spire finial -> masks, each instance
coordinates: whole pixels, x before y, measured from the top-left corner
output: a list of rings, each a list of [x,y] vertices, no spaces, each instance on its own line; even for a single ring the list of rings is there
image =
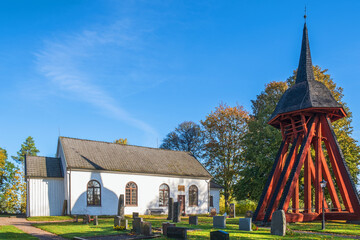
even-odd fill
[[[305,6],[304,13],[304,18],[306,24],[306,17],[307,19],[306,10],[306,4]]]

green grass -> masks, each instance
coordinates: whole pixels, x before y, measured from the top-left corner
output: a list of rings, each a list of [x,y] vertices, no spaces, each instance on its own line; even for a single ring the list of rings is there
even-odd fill
[[[72,222],[50,223],[36,223],[34,226],[61,236],[70,239],[76,236],[81,236],[85,237],[88,236],[111,235],[122,233],[128,233],[131,231],[126,231],[118,232],[113,229],[113,218],[100,218],[98,227],[93,225],[94,224],[84,225],[79,219],[79,223]],[[238,230],[238,218],[233,219],[227,219],[227,227],[225,231],[229,232],[231,239],[285,239],[340,239],[342,238],[332,236],[309,234],[303,234],[292,232],[291,231],[284,237],[275,236],[270,234],[270,229],[266,228],[261,228],[257,231],[247,232]],[[198,231],[188,231],[188,239],[209,239],[211,231],[220,230],[212,228],[212,218],[208,217],[199,217],[199,226],[192,226],[188,225],[188,217],[183,217],[181,222],[176,224],[177,226],[198,229]],[[152,223],[153,229],[162,226],[162,223],[167,221],[165,216],[143,216],[144,220]],[[132,228],[131,219],[128,217],[130,230]],[[166,237],[156,238],[159,239],[167,239]]]
[[[336,234],[347,235],[355,235],[360,236],[360,225],[354,224],[348,224],[344,221],[327,221],[325,225],[325,230],[321,230],[321,223],[319,220],[319,222],[297,223],[290,224],[289,227],[290,229],[295,230],[309,231],[318,232],[323,232]]]
[[[71,216],[44,216],[42,217],[30,217],[26,219],[29,221],[58,221],[67,220],[71,220],[74,218]]]
[[[30,239],[32,240],[39,239],[37,238],[25,233],[17,228],[13,226],[9,225],[5,226],[0,226],[0,239],[24,239],[26,240]]]

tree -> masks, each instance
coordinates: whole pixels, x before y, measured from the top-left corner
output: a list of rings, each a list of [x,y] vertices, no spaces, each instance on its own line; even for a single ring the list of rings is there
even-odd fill
[[[11,162],[7,160],[7,155],[6,150],[0,148],[0,213],[18,213],[21,207],[19,201],[18,201],[21,182],[21,173],[19,169]]]
[[[202,153],[203,142],[204,138],[200,125],[197,124],[191,121],[186,121],[181,123],[176,127],[174,131],[170,132],[163,140],[163,142],[160,147],[160,148],[180,151],[184,151],[191,152],[196,158],[201,159]]]
[[[21,164],[22,168],[24,171],[24,166],[25,156],[36,156],[39,151],[36,147],[35,144],[34,140],[30,135],[21,146],[21,150],[17,152],[17,156],[12,156],[13,159],[20,164]],[[20,171],[21,180],[20,181],[21,183],[18,189],[20,192],[20,211],[25,214],[26,208],[26,190],[25,175],[23,170],[21,173]]]
[[[201,121],[203,128],[205,139],[204,150],[204,162],[206,167],[212,174],[217,182],[224,187],[225,209],[227,210],[234,194],[234,183],[238,180],[245,162],[243,154],[244,147],[243,143],[243,139],[247,131],[247,123],[249,116],[242,106],[238,105],[234,107],[230,107],[225,104],[220,104],[215,110],[208,115],[204,121]]]
[[[125,145],[129,144],[128,143],[128,142],[127,138],[124,139],[122,138],[115,140],[114,143]]]
[[[282,139],[281,134],[279,130],[267,124],[267,123],[277,104],[281,97],[288,87],[285,82],[277,82],[273,81],[266,85],[264,91],[262,91],[260,95],[257,95],[256,99],[251,101],[252,105],[252,113],[249,121],[248,122],[248,131],[244,138],[245,152],[244,150],[245,166],[241,174],[241,178],[236,185],[235,190],[237,200],[247,199],[258,200],[263,188],[258,186],[264,186]]]
[[[12,160],[13,159],[18,163],[24,164],[25,156],[25,155],[32,156],[37,156],[37,153],[40,151],[36,148],[34,140],[30,135],[21,146],[21,147],[20,151],[17,152],[17,156],[12,156]]]

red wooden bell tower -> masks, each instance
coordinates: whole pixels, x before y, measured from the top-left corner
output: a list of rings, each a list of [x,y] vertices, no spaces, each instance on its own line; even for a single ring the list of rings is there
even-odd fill
[[[315,80],[312,66],[306,22],[303,31],[302,45],[298,70],[295,84],[284,93],[270,119],[269,124],[281,130],[283,140],[256,210],[253,217],[253,221],[260,221],[267,222],[271,220],[272,213],[276,210],[285,210],[287,222],[310,221],[321,219],[323,197],[320,183],[323,179],[327,181],[327,188],[330,198],[325,201],[325,213],[326,219],[341,220],[360,220],[360,200],[332,127],[331,122],[335,121],[346,116],[344,109],[333,97],[329,89],[323,84]],[[304,184],[300,186],[304,193],[304,208],[299,210],[299,176],[303,168]],[[324,152],[325,150],[330,159],[325,159]],[[332,204],[331,210],[327,204],[330,200]],[[311,151],[315,152],[315,158],[313,159]],[[290,199],[292,204],[289,210]]]

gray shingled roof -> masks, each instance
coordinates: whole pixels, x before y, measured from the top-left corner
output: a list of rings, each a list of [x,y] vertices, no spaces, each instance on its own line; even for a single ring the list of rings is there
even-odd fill
[[[185,176],[205,178],[211,178],[211,176],[201,163],[188,152],[175,151],[153,148],[116,144],[114,143],[86,140],[64,137],[60,137],[60,141],[63,148],[68,168],[75,169],[105,170],[144,174]]]
[[[210,188],[216,189],[215,188],[219,189],[223,189],[224,187],[218,184],[212,180],[210,182]]]
[[[302,45],[298,69],[296,79],[296,83],[284,93],[277,105],[275,110],[270,118],[269,122],[271,122],[280,114],[301,110],[312,108],[333,109],[342,109],[342,105],[337,102],[332,95],[330,91],[323,83],[316,81],[314,76],[310,51],[307,28],[305,23],[303,33]]]
[[[58,158],[47,157],[35,156],[28,156],[26,157],[25,168],[25,177],[29,177],[60,178],[63,177],[61,164],[61,160]]]

